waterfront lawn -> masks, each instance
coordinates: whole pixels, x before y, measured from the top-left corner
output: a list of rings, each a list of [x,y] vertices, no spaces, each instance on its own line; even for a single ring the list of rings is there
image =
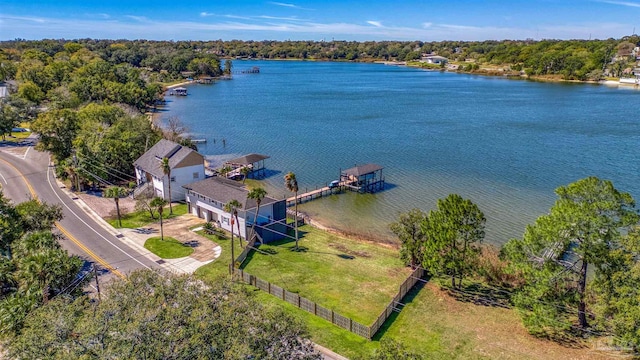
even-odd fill
[[[145,241],[144,247],[156,255],[163,259],[173,259],[178,258],[185,257],[194,252],[193,248],[183,244],[174,238],[170,237],[165,237],[162,239],[159,237],[151,237]]]
[[[312,341],[351,359],[368,359],[383,339],[393,339],[403,344],[406,349],[422,355],[427,359],[558,359],[566,358],[579,359],[611,359],[608,354],[594,351],[586,344],[576,343],[570,348],[554,342],[535,338],[527,333],[516,311],[502,308],[478,305],[471,303],[458,301],[434,284],[418,285],[402,300],[406,304],[400,313],[393,313],[371,342],[260,290],[254,290],[256,296],[267,307],[280,307],[301,320],[306,324]]]
[[[144,210],[121,215],[122,228],[138,228],[146,226],[146,225],[159,222],[157,211],[154,212],[155,219],[152,219],[148,211]],[[169,219],[175,217],[186,214],[188,209],[186,204],[173,204],[173,215],[169,215],[169,209],[167,205],[163,212],[163,220]],[[120,228],[117,218],[117,216],[104,218],[106,221],[115,228]]]
[[[212,262],[199,268],[195,272],[196,276],[215,281],[221,277],[229,277],[229,266],[231,259],[231,246],[230,233],[225,233],[225,236],[223,236],[212,234],[208,234],[201,230],[196,233],[211,240],[220,246],[222,250],[220,257],[216,259]],[[237,257],[243,250],[237,238],[234,237],[234,255]]]
[[[367,326],[373,323],[398,291],[400,286],[411,271],[399,260],[397,250],[387,248],[374,244],[353,240],[305,225],[299,228],[302,235],[299,243],[302,250],[294,252],[295,242],[289,239],[274,242],[259,246],[260,252],[253,251],[242,266],[247,272],[286,289]]]

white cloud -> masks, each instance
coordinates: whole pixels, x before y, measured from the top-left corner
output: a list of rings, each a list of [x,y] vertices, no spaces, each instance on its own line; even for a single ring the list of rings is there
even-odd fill
[[[376,27],[383,27],[382,23],[378,21],[366,21],[367,23]]]
[[[150,20],[144,16],[126,15],[124,16],[126,17],[139,22],[147,22]]]
[[[297,18],[298,17],[280,17],[264,15],[260,15],[262,16],[258,16],[255,18],[264,19],[274,20],[293,21],[304,22],[309,21],[309,20]]]
[[[299,7],[293,4],[277,2],[269,2],[270,4],[284,7],[297,8]]]
[[[270,4],[278,6],[285,7],[302,10],[316,10],[314,9],[306,8],[293,4],[289,3],[275,2],[267,2]]]
[[[200,16],[203,17],[215,16],[215,14],[214,13],[202,12],[201,11]]]
[[[6,15],[0,15],[0,18],[8,20],[14,20],[31,22],[40,23],[44,23],[47,21],[46,20],[42,18],[30,17],[14,16]]]
[[[376,25],[369,22],[362,24],[332,22],[326,23],[316,22],[294,18],[279,18],[271,16],[255,17],[233,21],[222,20],[224,18],[236,18],[235,16],[217,15],[221,20],[209,22],[158,20],[127,16],[138,21],[119,22],[114,27],[114,21],[92,18],[80,19],[42,18],[13,16],[0,13],[3,31],[1,37],[5,39],[18,38],[32,39],[53,38],[121,38],[167,39],[180,40],[184,39],[205,40],[214,38],[255,40],[276,39],[306,40],[333,37],[339,39],[365,41],[370,40],[417,40],[428,41],[451,40],[470,40],[544,38],[569,39],[588,38],[590,33],[595,38],[620,37],[627,34],[632,25],[625,23],[586,23],[542,26],[534,29],[517,27],[473,26],[454,24],[423,23],[415,27],[403,26]]]
[[[624,6],[629,7],[633,7],[640,8],[640,3],[633,2],[619,1],[613,1],[604,0],[600,1],[597,2],[599,2],[608,4]]]

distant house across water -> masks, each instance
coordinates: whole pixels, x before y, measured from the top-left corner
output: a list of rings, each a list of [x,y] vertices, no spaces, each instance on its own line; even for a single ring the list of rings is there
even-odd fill
[[[448,63],[448,59],[444,57],[436,55],[424,54],[423,55],[420,61],[423,62],[431,64],[438,64],[438,65],[442,64],[446,64]]]

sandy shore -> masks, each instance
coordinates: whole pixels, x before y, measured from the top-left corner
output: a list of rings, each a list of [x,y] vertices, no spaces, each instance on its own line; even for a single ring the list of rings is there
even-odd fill
[[[189,80],[191,81],[186,81],[175,84],[169,85],[165,88],[167,89],[171,89],[174,88],[179,87],[190,84],[194,82],[193,80]]]

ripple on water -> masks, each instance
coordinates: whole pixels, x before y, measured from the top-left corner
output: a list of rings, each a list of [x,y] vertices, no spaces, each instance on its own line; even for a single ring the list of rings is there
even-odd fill
[[[339,170],[371,161],[384,166],[383,174],[389,186],[386,191],[373,195],[342,194],[303,204],[300,209],[331,226],[385,240],[394,239],[387,226],[402,212],[415,207],[427,211],[436,207],[436,200],[454,192],[477,203],[487,218],[486,242],[500,244],[513,237],[521,236],[524,228],[553,204],[555,188],[590,175],[611,179],[619,189],[640,197],[640,184],[636,181],[640,168],[635,150],[640,142],[640,124],[633,106],[618,106],[637,102],[638,93],[597,86],[568,86],[437,72],[372,64],[293,62],[268,61],[233,64],[236,68],[261,66],[260,75],[244,75],[211,86],[191,85],[188,97],[171,99],[164,117],[178,116],[191,128],[191,132],[209,141],[199,146],[201,152],[217,162],[248,153],[263,153],[272,157],[265,164],[275,173],[263,182],[270,195],[279,198],[291,195],[283,189],[282,175],[289,171],[295,171],[301,189],[321,186],[339,177]]]

